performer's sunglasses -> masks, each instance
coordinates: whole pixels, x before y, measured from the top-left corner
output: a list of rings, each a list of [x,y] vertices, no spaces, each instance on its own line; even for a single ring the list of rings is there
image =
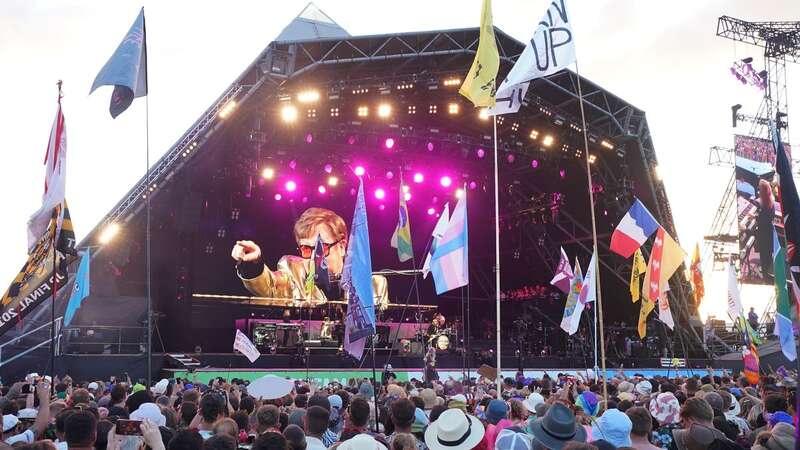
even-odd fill
[[[315,246],[311,245],[299,245],[298,248],[300,252],[301,258],[308,259],[312,257],[314,252]],[[323,242],[322,247],[323,253],[325,257],[329,256],[330,249],[338,244],[344,240],[342,239],[332,243],[327,243]]]

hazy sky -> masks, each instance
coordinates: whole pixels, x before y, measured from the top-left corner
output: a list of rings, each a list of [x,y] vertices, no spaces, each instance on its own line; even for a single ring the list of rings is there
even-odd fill
[[[3,0],[0,10],[0,157],[3,219],[0,223],[0,289],[4,290],[26,258],[26,219],[39,206],[43,176],[42,160],[55,111],[56,80],[64,80],[64,107],[68,137],[68,171],[67,194],[78,239],[90,231],[144,173],[144,99],[140,99],[115,121],[107,115],[110,87],[88,96],[91,81],[113,51],[143,5],[141,1],[58,0]],[[673,0],[569,0],[582,74],[646,112],[682,246],[688,251],[707,232],[732,169],[707,167],[708,150],[711,145],[733,146],[729,105],[742,102],[745,112],[754,113],[760,98],[753,88],[742,87],[727,71],[734,59],[753,55],[760,66],[760,49],[715,37],[717,16],[728,15],[749,20],[797,20],[800,16],[800,2],[788,0]],[[144,1],[148,34],[151,161],[158,159],[303,7],[307,1],[160,1]],[[316,4],[353,35],[441,29],[477,26],[481,0],[391,1],[317,0]],[[549,0],[494,0],[494,24],[519,40],[529,39]],[[708,298],[701,311],[721,315],[726,303],[723,276],[707,276]],[[770,290],[747,289],[742,302],[761,310],[769,298]],[[790,86],[790,102],[800,109],[800,83]],[[790,67],[789,81],[800,81],[798,67]],[[800,135],[800,125],[791,119],[793,141]]]

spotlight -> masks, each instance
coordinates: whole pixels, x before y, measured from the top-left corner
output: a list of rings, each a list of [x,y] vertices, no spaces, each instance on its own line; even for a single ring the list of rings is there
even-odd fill
[[[359,106],[357,109],[357,113],[358,117],[367,117],[368,115],[368,107],[366,106]]]
[[[561,169],[559,172],[560,178],[562,178],[562,179],[566,177],[566,171],[565,169]]]
[[[413,181],[416,183],[422,183],[424,180],[424,176],[422,173],[418,172],[416,173],[415,173],[413,177]]]
[[[355,175],[358,176],[363,176],[365,173],[365,168],[362,166],[356,166],[354,170]]]
[[[380,204],[379,206],[379,210],[383,211],[384,209],[385,211],[385,206],[384,204]]]
[[[338,185],[338,178],[335,176],[330,176],[327,181],[328,186],[333,187]]]
[[[515,155],[512,153],[508,153],[506,157],[507,161],[509,164],[514,163],[515,159]]]
[[[375,190],[374,194],[375,198],[381,200],[385,198],[385,191],[381,188],[379,188]]]
[[[483,148],[479,148],[476,152],[478,158],[480,159],[484,158],[486,153],[484,149]]]
[[[551,135],[547,135],[543,138],[542,143],[545,147],[549,147],[553,144],[554,140],[554,139]]]
[[[327,191],[326,187],[323,185],[319,185],[317,190],[319,194],[325,194]]]
[[[538,138],[539,133],[537,130],[533,129],[532,131],[531,129],[530,136],[529,134],[530,139],[534,140]]]
[[[292,123],[296,121],[298,116],[298,112],[296,107],[292,105],[286,105],[281,108],[281,117],[284,122],[288,123]]]
[[[334,167],[330,164],[326,164],[324,167],[324,170],[325,172],[330,174],[332,172],[333,168]]]
[[[538,168],[539,164],[538,160],[534,159],[531,163],[532,168],[534,169]]]
[[[488,120],[490,116],[489,117],[489,112],[488,108],[481,108],[479,112],[479,119],[484,120]]]
[[[276,201],[280,201],[282,199],[282,195],[280,193],[276,193],[274,196],[274,198]]]
[[[312,103],[318,101],[320,97],[320,93],[316,90],[308,90],[302,91],[297,95],[297,100],[301,103]]]
[[[404,200],[406,201],[410,201],[412,196],[410,192],[405,192],[404,195]]]
[[[590,154],[589,157],[589,162],[590,164],[594,164],[596,160],[596,155]]]
[[[612,150],[614,149],[614,145],[610,142],[604,139],[604,140],[601,141],[601,146],[607,149]]]
[[[267,167],[262,170],[262,174],[261,174],[264,179],[273,179],[275,175],[275,170],[271,167]]]
[[[390,105],[386,103],[383,103],[379,105],[378,110],[378,116],[382,118],[388,118],[391,114],[391,105]]]
[[[305,138],[305,141],[309,144],[311,144],[313,141],[313,135],[310,133],[308,133]]]
[[[431,207],[427,209],[427,214],[432,216],[433,215],[435,214],[435,209]]]
[[[289,163],[289,165],[290,169],[294,170],[297,166],[297,164],[296,160],[291,160]]]
[[[451,86],[460,85],[461,81],[459,78],[448,78],[443,81],[443,85],[446,86]]]
[[[395,144],[395,140],[392,138],[386,138],[384,144],[386,148],[387,149],[391,149],[393,148]]]
[[[451,186],[452,182],[452,179],[448,176],[444,176],[440,178],[440,182],[441,186],[446,187],[447,187]]]
[[[432,142],[428,142],[426,147],[429,152],[433,151],[434,149],[434,144]]]
[[[111,223],[104,228],[99,237],[99,241],[103,244],[107,244],[112,241],[114,237],[119,233],[120,227],[117,223]]]
[[[235,100],[230,100],[221,108],[218,114],[221,119],[225,119],[232,114],[233,110],[236,108],[237,104]]]
[[[394,175],[392,171],[387,171],[386,174],[386,178],[390,180],[393,179]]]
[[[402,188],[402,192],[405,193],[409,193],[410,191],[410,189],[408,185],[403,185]]]
[[[292,180],[290,180],[286,182],[285,185],[286,190],[290,192],[294,192],[296,190],[297,186],[296,182]]]
[[[452,115],[458,114],[459,110],[459,104],[454,102],[453,103],[449,103],[448,108],[448,113]]]
[[[455,192],[455,197],[458,199],[462,198],[463,194],[464,196],[464,191],[462,188],[458,188]]]
[[[477,183],[475,181],[471,181],[469,184],[470,191],[471,190],[475,190],[477,187]]]

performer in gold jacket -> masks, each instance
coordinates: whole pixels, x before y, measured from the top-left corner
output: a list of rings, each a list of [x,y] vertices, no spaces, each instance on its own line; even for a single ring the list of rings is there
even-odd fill
[[[251,240],[237,241],[232,250],[232,257],[237,263],[237,272],[244,285],[253,295],[287,300],[285,305],[304,306],[324,304],[328,299],[325,293],[316,285],[310,295],[305,290],[305,281],[313,263],[312,258],[317,236],[321,237],[329,273],[333,277],[338,278],[343,270],[348,234],[347,226],[342,218],[334,212],[328,209],[312,207],[308,209],[299,217],[294,226],[293,232],[300,256],[285,255],[278,261],[277,270],[273,271],[263,262],[260,247]],[[375,304],[378,309],[384,309],[388,304],[387,279],[380,275],[373,275],[372,284]]]

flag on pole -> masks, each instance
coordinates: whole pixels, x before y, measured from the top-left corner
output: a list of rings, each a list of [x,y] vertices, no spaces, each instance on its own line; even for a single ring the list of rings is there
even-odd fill
[[[341,285],[347,296],[348,306],[345,322],[345,336],[344,349],[353,356],[359,359],[363,356],[363,351],[367,338],[375,334],[375,319],[374,300],[372,286],[372,269],[369,239],[369,233],[363,187],[363,180],[359,180],[359,186],[353,220],[341,280]]]
[[[498,53],[492,19],[491,0],[483,0],[481,14],[480,33],[477,51],[471,67],[458,92],[471,101],[477,107],[490,107],[495,105],[496,79],[499,67],[500,58]]]
[[[133,99],[147,95],[148,88],[147,83],[147,65],[144,9],[143,7],[128,32],[111,57],[97,75],[90,90],[90,94],[100,86],[109,85],[114,86],[109,109],[111,116],[115,118],[129,107]]]
[[[760,382],[760,378],[759,374],[760,370],[760,360],[756,346],[751,341],[744,346],[742,351],[744,367],[744,374],[749,383],[756,385]]]
[[[400,177],[399,202],[399,217],[397,225],[391,239],[391,246],[397,249],[399,261],[404,262],[413,258],[413,249],[411,239],[410,225],[407,205],[403,189],[404,185],[402,179],[402,173]]]
[[[316,286],[327,294],[330,287],[330,283],[326,257],[324,251],[322,239],[319,233],[315,242],[315,247],[311,259],[310,269],[306,277],[304,289],[307,297],[312,298]]]
[[[779,180],[779,199],[781,206],[787,245],[786,251],[793,296],[792,309],[795,313],[795,318],[800,309],[800,199],[792,176],[791,165],[782,143],[779,130],[774,124],[771,124],[773,136],[773,145],[776,151],[776,170]]]
[[[636,249],[634,253],[630,283],[630,288],[631,298],[633,303],[637,302],[640,298],[640,279],[648,269],[640,249]]]
[[[597,262],[596,253],[593,253],[591,260],[581,287],[579,301],[585,305],[596,301],[596,280]]]
[[[550,75],[560,71],[576,61],[575,41],[571,26],[571,18],[568,13],[565,0],[556,0],[551,2],[543,17],[519,58],[497,90],[496,98],[497,106],[490,110],[490,114],[501,114],[517,112],[528,88],[528,81]]]
[[[467,197],[465,188],[464,194],[458,201],[451,216],[446,229],[438,243],[431,259],[431,268],[437,295],[467,285],[469,280],[468,259]]]
[[[247,336],[241,330],[237,329],[233,347],[233,351],[238,351],[244,355],[252,363],[253,363],[262,355],[257,348]]]
[[[741,302],[741,298],[738,285],[738,279],[736,269],[732,259],[729,263],[728,272],[728,295],[727,312],[730,318],[735,322],[740,318],[744,318],[744,310]]]
[[[659,224],[648,210],[638,199],[634,199],[632,206],[615,229],[612,235],[611,241],[610,250],[626,258],[628,258],[647,240],[649,236],[659,228]]]
[[[659,301],[659,319],[667,324],[672,329],[675,325],[672,317],[668,299],[666,293],[669,289],[668,281],[684,261],[687,255],[668,233],[662,227],[658,227],[644,280],[643,296],[652,301]]]
[[[774,278],[776,297],[776,308],[774,334],[779,337],[782,352],[788,360],[793,361],[797,358],[795,340],[793,333],[791,304],[787,288],[786,275],[786,254],[773,225],[773,256]]]
[[[642,296],[642,301],[640,306],[640,310],[638,322],[638,331],[640,339],[644,339],[646,335],[646,320],[651,311],[655,308],[655,302],[648,299],[646,296]]]
[[[552,285],[556,287],[566,294],[569,294],[571,282],[574,275],[573,270],[563,247],[560,248],[560,259],[554,276],[550,283]]]
[[[704,296],[704,283],[701,265],[699,243],[696,243],[690,269],[692,277],[694,304],[695,309],[698,308]]]
[[[570,335],[574,334],[577,330],[580,322],[581,315],[585,307],[584,303],[579,300],[582,289],[583,277],[577,257],[574,268],[574,276],[571,281],[568,296],[566,301],[563,315],[560,327]]]
[[[90,295],[90,267],[91,255],[88,248],[82,257],[73,286],[73,289],[65,310],[63,321],[63,326],[68,326],[73,318],[75,314],[80,307],[83,300]]]
[[[449,208],[449,203],[446,203],[444,208],[438,220],[432,233],[432,240],[430,248],[423,265],[422,271],[424,280],[430,271],[430,262],[437,245],[447,228],[450,219]]]
[[[63,204],[65,199],[66,169],[66,160],[67,148],[65,120],[59,100],[55,119],[51,130],[44,162],[46,168],[45,175],[44,191],[40,208],[31,216],[28,222],[28,251],[34,247],[39,239],[47,230],[48,224],[52,217],[53,211],[56,207]]]

